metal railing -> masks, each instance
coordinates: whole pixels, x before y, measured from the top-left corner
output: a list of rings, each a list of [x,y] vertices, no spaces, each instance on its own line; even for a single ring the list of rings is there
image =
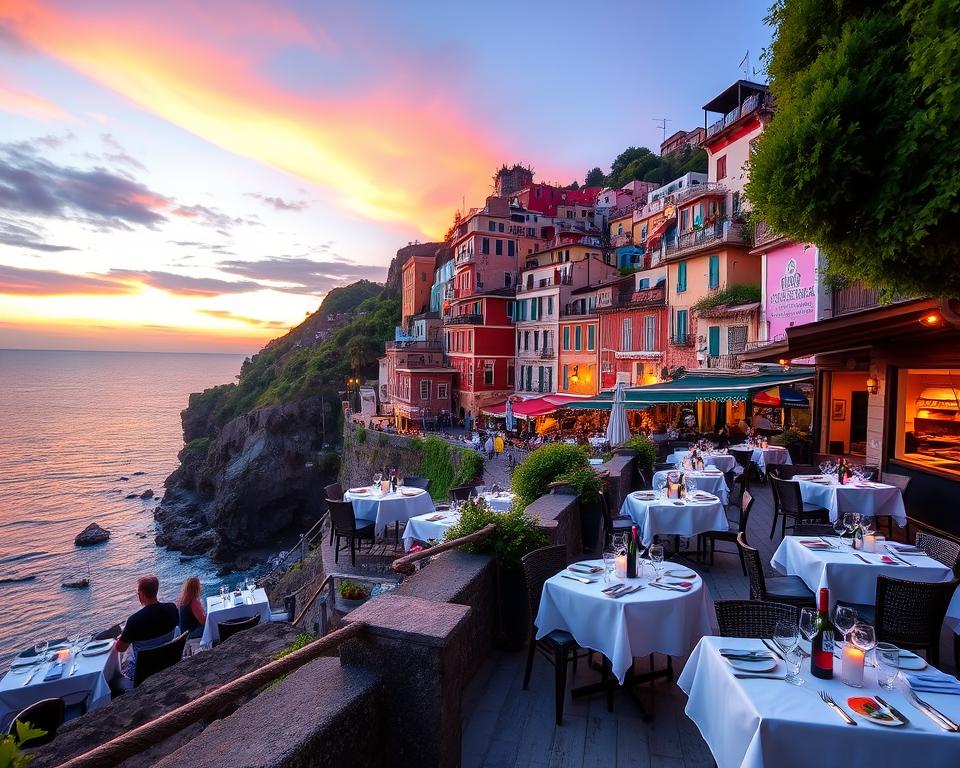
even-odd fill
[[[746,98],[741,105],[724,115],[724,117],[714,123],[707,128],[706,136],[710,137],[736,122],[741,118],[750,114],[759,108],[765,106],[772,107],[773,103],[772,96],[768,93],[754,93]]]
[[[445,321],[446,325],[467,324],[482,324],[483,320],[482,314],[471,313],[448,317]]]
[[[551,359],[555,357],[556,353],[554,349],[550,348],[544,348],[539,350],[539,357],[543,359]]]
[[[666,256],[671,257],[678,256],[685,252],[719,243],[740,243],[744,242],[739,219],[724,218],[706,226],[682,233],[674,242],[666,244]]]
[[[298,544],[280,556],[272,569],[267,573],[260,576],[257,581],[258,586],[271,583],[273,579],[278,577],[292,566],[291,557],[299,554],[298,560],[292,562],[304,562],[313,544],[323,535],[323,525],[329,516],[328,511],[305,533],[301,534]]]
[[[669,342],[671,346],[678,347],[692,347],[694,340],[692,335],[687,335],[683,336],[671,336]]]
[[[706,368],[737,369],[741,367],[740,360],[736,354],[727,354],[723,355],[711,355],[706,358]]]

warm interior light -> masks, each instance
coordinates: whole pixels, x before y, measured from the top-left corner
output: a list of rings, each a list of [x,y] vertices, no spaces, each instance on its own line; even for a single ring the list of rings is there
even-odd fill
[[[927,327],[936,327],[942,325],[942,318],[938,312],[931,312],[922,316],[919,321],[923,325]]]
[[[580,366],[575,366],[569,378],[570,382],[574,384],[578,383],[579,379],[578,371]]]
[[[877,379],[872,375],[867,378],[866,382],[866,386],[868,393],[874,395],[879,392],[879,383]]]
[[[787,358],[778,358],[778,363],[785,371],[789,369],[791,361]]]

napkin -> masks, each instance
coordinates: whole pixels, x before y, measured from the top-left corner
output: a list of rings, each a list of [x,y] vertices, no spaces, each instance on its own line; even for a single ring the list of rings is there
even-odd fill
[[[938,670],[928,669],[921,672],[910,672],[902,670],[900,674],[905,678],[910,688],[916,692],[960,695],[960,682],[951,676]]]
[[[45,682],[59,679],[63,676],[64,670],[64,662],[57,662],[52,665],[43,679]]]
[[[806,547],[813,549],[833,549],[832,545],[820,540],[801,540],[800,544]]]

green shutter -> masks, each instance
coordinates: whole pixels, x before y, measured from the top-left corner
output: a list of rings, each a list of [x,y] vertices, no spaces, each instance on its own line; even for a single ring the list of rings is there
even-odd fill
[[[566,325],[563,329],[563,350],[570,350],[570,327]]]
[[[591,351],[595,349],[595,336],[596,328],[592,325],[588,325],[588,336],[587,349]]]
[[[708,329],[708,355],[712,357],[719,356],[720,342],[720,326],[710,326]]]
[[[677,291],[678,293],[686,291],[687,286],[687,265],[685,261],[678,264],[677,281]]]
[[[582,326],[576,324],[575,329],[575,344],[574,348],[577,351],[581,350],[582,346]]]
[[[720,280],[719,271],[719,255],[713,255],[709,256],[709,289],[715,289],[719,287]]]

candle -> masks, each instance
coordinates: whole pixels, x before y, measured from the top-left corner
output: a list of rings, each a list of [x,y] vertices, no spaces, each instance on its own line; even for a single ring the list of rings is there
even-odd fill
[[[670,483],[669,486],[668,498],[679,498],[679,483]]]
[[[876,538],[874,534],[866,534],[864,537],[864,547],[865,551],[870,552],[876,552]]]
[[[865,652],[859,648],[848,642],[844,645],[842,653],[842,665],[841,678],[843,683],[852,687],[863,687],[863,682],[864,670]]]
[[[625,578],[627,570],[627,557],[626,553],[621,555],[617,555],[615,559],[615,576],[618,578]]]
[[[381,481],[380,488],[381,493],[385,494],[390,491],[390,482],[387,478]]]

